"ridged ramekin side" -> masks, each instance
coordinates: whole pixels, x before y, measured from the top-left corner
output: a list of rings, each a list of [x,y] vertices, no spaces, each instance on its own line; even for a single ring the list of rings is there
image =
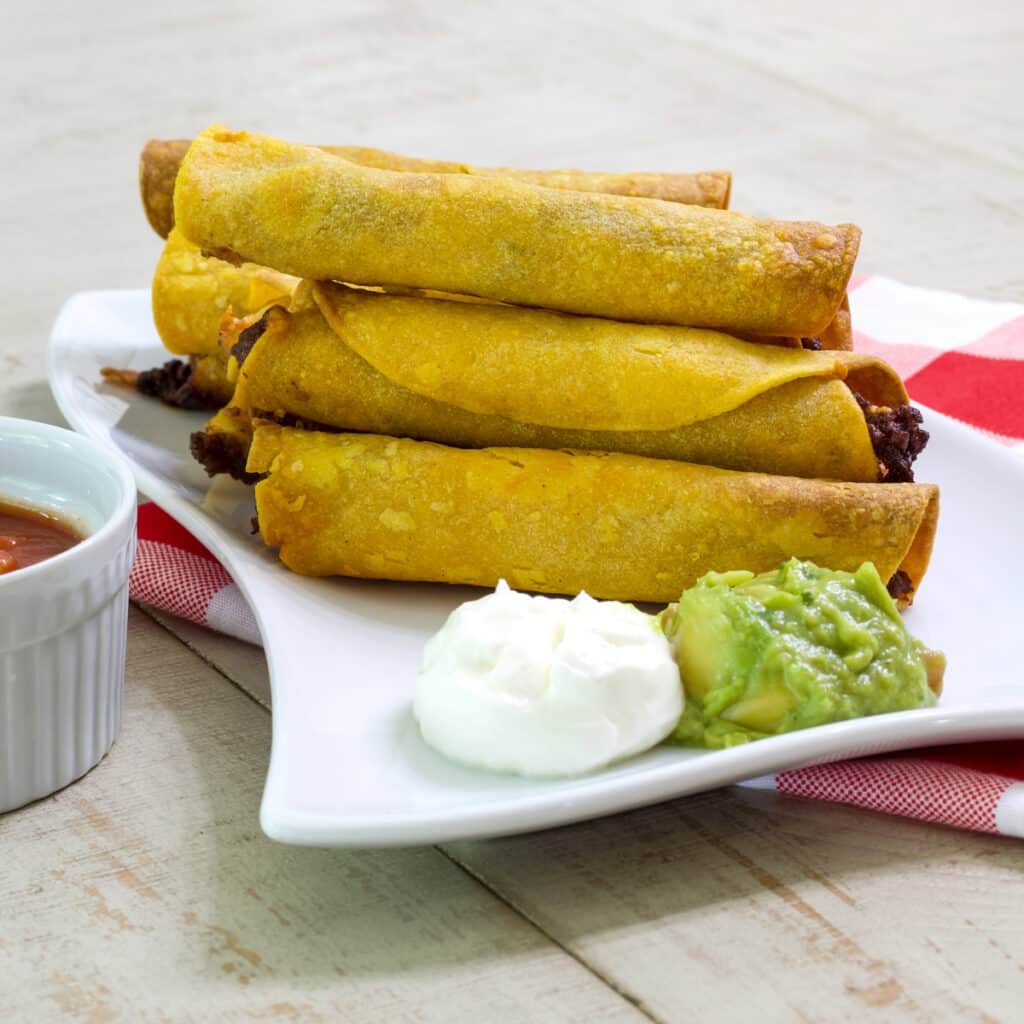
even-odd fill
[[[85,774],[107,754],[119,730],[124,676],[129,575],[135,544],[132,534],[112,559],[93,569],[90,589],[92,598],[83,610],[81,587],[48,588],[37,596],[25,595],[27,614],[33,601],[40,601],[39,616],[49,622],[67,624],[37,641],[0,653],[0,813],[50,794]]]

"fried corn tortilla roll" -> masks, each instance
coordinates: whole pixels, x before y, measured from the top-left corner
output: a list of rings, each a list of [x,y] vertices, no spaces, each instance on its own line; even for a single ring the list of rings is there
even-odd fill
[[[502,178],[386,171],[358,165],[321,150],[214,126],[194,141],[181,165],[175,187],[175,218],[181,233],[205,251],[233,261],[248,261],[312,279],[421,288],[629,321],[668,323],[746,331],[769,336],[813,337],[828,326],[842,302],[861,236],[856,226],[762,220],[737,213],[661,201],[539,187]]]
[[[227,362],[222,352],[191,358],[192,370],[190,381],[192,388],[206,396],[212,401],[217,401],[223,406],[233,398],[235,387],[234,381],[229,378],[227,371]]]
[[[833,319],[825,329],[817,335],[803,338],[789,337],[765,337],[740,331],[731,332],[736,336],[748,341],[778,345],[782,347],[800,347],[816,351],[825,350],[834,350],[853,351],[852,319],[850,313],[848,295],[845,295]]]
[[[170,405],[185,408],[216,408],[230,401],[234,390],[234,376],[229,374],[229,357],[220,343],[221,326],[226,316],[242,319],[276,302],[288,304],[299,280],[253,264],[233,265],[204,255],[178,232],[171,230],[154,273],[151,295],[154,323],[166,349],[187,359],[169,361],[132,378],[119,374],[116,379]]]
[[[317,147],[355,163],[384,170],[472,175],[509,178],[541,186],[657,199],[723,209],[727,207],[731,188],[731,172],[718,170],[693,173],[664,173],[648,172],[606,173],[575,170],[526,170],[506,167],[490,168],[475,167],[462,163],[414,158],[373,148],[352,146]],[[145,144],[140,157],[139,173],[141,197],[149,223],[161,237],[167,237],[174,224],[173,195],[175,178],[191,140],[164,140],[152,139]]]
[[[848,294],[844,294],[842,301],[832,321],[818,337],[822,350],[840,350],[851,351],[853,347],[852,321]]]
[[[274,303],[287,306],[300,279],[252,264],[235,265],[203,253],[177,230],[171,230],[155,270],[152,288],[152,304],[155,324],[166,347],[178,355],[211,354],[218,349],[221,319],[228,310],[239,320]],[[754,335],[741,336],[752,342],[775,344],[784,347],[836,350],[852,350],[852,336],[848,300],[845,296],[836,316],[824,332],[814,338],[767,338]],[[412,289],[391,289],[392,292],[470,300],[469,296],[443,296],[439,293]]]
[[[167,238],[174,226],[173,192],[179,166],[192,140],[169,140],[151,139],[144,145],[139,162],[139,187],[144,210],[149,224],[160,237]]]
[[[907,396],[898,376],[878,357],[849,353],[813,352],[753,344],[701,329],[630,324],[529,309],[370,293],[334,284],[306,284],[296,294],[293,314],[278,309],[247,331],[246,345],[232,350],[243,358],[233,404],[195,440],[194,453],[213,472],[236,469],[243,460],[249,414],[336,428],[400,435],[466,447],[506,446],[608,450],[786,475],[876,481],[883,472],[865,415],[851,387],[875,408],[906,408]]]
[[[218,356],[221,352],[221,335],[225,315],[241,320],[274,304],[288,306],[300,279],[249,263],[237,265],[206,255],[174,228],[167,238],[155,271],[151,291],[154,322],[165,348],[179,356]],[[445,296],[466,301],[488,301],[460,296]]]
[[[513,448],[470,450],[378,435],[330,434],[260,424],[256,431],[247,468],[266,477],[255,488],[260,533],[287,566],[298,573],[470,584],[491,587],[504,577],[513,588],[635,601],[670,602],[708,570],[770,570],[792,555],[849,572],[872,560],[884,580],[901,573],[911,589],[918,587],[928,565],[938,514],[938,489],[933,485],[835,483],[728,471],[624,454]]]
[[[226,311],[242,318],[273,303],[287,304],[299,280],[254,264],[232,265],[220,260],[206,257],[177,231],[172,231],[168,237],[155,271],[152,286],[152,306],[155,325],[165,347],[177,355],[214,355],[219,353],[219,327]]]

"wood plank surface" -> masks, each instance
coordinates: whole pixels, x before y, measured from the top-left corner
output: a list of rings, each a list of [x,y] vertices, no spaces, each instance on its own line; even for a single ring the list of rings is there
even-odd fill
[[[49,800],[0,818],[0,1019],[145,1020],[269,1019],[420,1020],[735,1020],[740,1013],[764,1021],[1018,1021],[1024,998],[1024,935],[1018,911],[1024,856],[1018,843],[734,788],[545,834],[430,850],[357,853],[285,849],[262,838],[256,816],[269,735],[267,672],[260,651],[163,617],[164,628],[134,612],[130,637],[127,712],[121,738],[108,760],[82,782]],[[0,58],[5,147],[0,167],[0,270],[7,285],[0,327],[0,413],[60,422],[45,381],[45,337],[62,300],[80,288],[146,287],[161,245],[141,217],[135,182],[138,149],[146,137],[191,135],[213,120],[301,140],[359,143],[481,163],[620,169],[734,169],[734,207],[756,213],[858,223],[866,230],[858,270],[992,298],[1024,300],[1024,136],[1016,98],[1024,94],[1024,6],[985,0],[961,8],[915,0],[872,0],[845,8],[795,0],[768,8],[756,0],[482,5],[371,0],[293,5],[252,2],[84,5],[66,2],[6,11]]]
[[[155,1021],[251,1020],[421,1022],[463,1020],[564,1021],[644,1021],[643,1014],[437,850],[324,851],[275,845],[258,831],[258,806],[270,741],[270,716],[156,624],[135,611],[131,613],[125,713],[121,737],[108,758],[82,780],[51,798],[0,818],[0,1020]]]
[[[757,1008],[759,1021],[790,1021],[1011,1022],[1020,1018],[1024,988],[1024,937],[1017,900],[1024,878],[1024,854],[1018,839],[972,836],[850,808],[788,798],[764,791],[734,788],[583,825],[498,841],[454,844],[445,850],[565,947],[603,974],[659,1021],[735,1022],[737,1007]]]

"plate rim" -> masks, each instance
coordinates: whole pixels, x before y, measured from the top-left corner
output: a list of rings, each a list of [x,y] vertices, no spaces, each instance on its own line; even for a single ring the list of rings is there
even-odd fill
[[[394,818],[353,814],[343,819],[300,809],[278,795],[284,739],[279,730],[284,714],[272,714],[272,745],[260,811],[260,826],[271,839],[294,844],[324,846],[388,846],[431,843],[507,835],[554,827],[624,811],[806,765],[865,755],[848,753],[851,749],[868,746],[874,754],[988,737],[1009,738],[1024,735],[1024,693],[1019,700],[977,708],[932,708],[878,715],[820,726],[721,751],[709,751],[611,776],[596,773],[568,781],[583,784],[573,793],[553,800],[543,787],[488,802],[455,804],[441,812],[409,812]],[[65,299],[50,333],[47,354],[47,380],[58,407],[73,429],[110,448],[128,464],[140,491],[205,544],[227,568],[252,607],[264,636],[260,603],[252,600],[232,533],[132,459],[105,434],[97,431],[65,389],[59,355],[75,338],[69,328],[77,304],[111,297],[148,296],[147,289],[102,289],[77,292]],[[964,423],[918,403],[932,421],[940,421],[964,443],[996,454],[1024,480],[1024,460],[1017,461],[1007,448]],[[704,772],[687,769],[687,775],[715,775],[714,781],[672,783],[683,764],[712,762]],[[288,698],[274,680],[272,649],[264,647],[270,670],[272,704],[283,709]],[[852,730],[855,736],[838,750],[834,740]],[[139,340],[139,347],[160,345],[155,337]],[[539,780],[557,785],[568,780]]]

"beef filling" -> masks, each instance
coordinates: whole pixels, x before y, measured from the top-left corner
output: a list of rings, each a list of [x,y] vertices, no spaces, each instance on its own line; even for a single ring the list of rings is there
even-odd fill
[[[140,393],[156,398],[168,405],[187,410],[212,410],[218,408],[221,403],[213,396],[195,388],[191,383],[192,367],[181,359],[174,359],[150,370],[142,371],[138,374],[136,385]]]
[[[909,405],[890,407],[874,406],[854,390],[854,396],[864,413],[872,446],[880,464],[881,480],[885,482],[911,482],[915,479],[911,465],[927,444],[930,435],[922,426],[922,416],[919,410]]]
[[[230,354],[235,357],[239,365],[242,365],[255,344],[266,330],[271,309],[268,309],[258,321],[241,331],[236,341],[230,350]]]
[[[907,573],[902,570],[897,570],[889,580],[887,584],[887,589],[891,597],[898,603],[903,603],[907,602],[914,592],[914,587],[910,578]]]
[[[198,431],[190,435],[190,450],[192,455],[204,468],[209,476],[214,476],[225,473],[236,479],[248,484],[254,484],[261,478],[261,474],[248,473],[245,469],[248,448],[236,437],[214,432]],[[289,414],[277,414],[262,410],[253,410],[253,419],[270,421],[285,427],[333,433],[339,433],[340,429]]]
[[[820,351],[822,348],[822,343],[820,337],[807,337],[799,339],[802,347],[806,350]]]
[[[251,484],[260,479],[259,475],[246,472],[245,467],[247,454],[246,447],[232,436],[204,431],[196,431],[190,435],[190,450],[192,455],[204,468],[209,476],[226,473],[235,479]]]

